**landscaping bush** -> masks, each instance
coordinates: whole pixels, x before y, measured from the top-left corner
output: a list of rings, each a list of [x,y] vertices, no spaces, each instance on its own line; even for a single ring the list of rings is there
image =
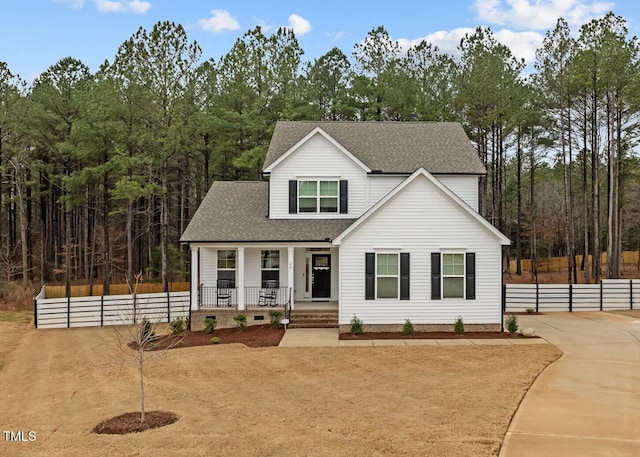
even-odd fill
[[[212,337],[210,341],[213,344],[219,344],[220,342],[221,341],[219,337]]]
[[[279,328],[281,319],[283,314],[281,311],[271,310],[268,314],[270,318],[270,326],[273,328]]]
[[[461,316],[457,316],[459,317],[455,320],[454,327],[454,332],[457,334],[463,334],[464,332],[464,326],[463,319]]]
[[[206,318],[204,321],[204,332],[207,334],[211,334],[214,332],[215,328],[217,325],[217,320],[214,318]]]
[[[154,326],[151,321],[145,318],[142,322],[141,334],[141,341],[149,341],[153,340],[156,334],[155,333]]]
[[[247,315],[242,313],[233,317],[234,321],[236,322],[236,326],[239,330],[243,331],[246,330],[247,326]]]
[[[362,320],[358,319],[356,315],[354,313],[354,316],[351,321],[351,333],[354,334],[362,334],[363,332],[363,324]]]
[[[170,328],[173,334],[178,334],[184,332],[186,328],[186,322],[184,319],[180,318],[175,318],[170,324]]]
[[[515,315],[511,315],[506,318],[505,323],[507,329],[510,334],[511,334],[515,333],[518,329],[517,317]]]
[[[409,335],[413,333],[414,331],[414,327],[410,320],[408,319],[407,318],[403,327],[402,332],[405,335]]]
[[[527,308],[526,307],[526,312],[529,314],[533,314],[535,311],[535,309],[531,307]]]

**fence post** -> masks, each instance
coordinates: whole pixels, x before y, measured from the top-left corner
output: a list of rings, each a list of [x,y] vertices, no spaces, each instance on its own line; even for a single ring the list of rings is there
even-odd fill
[[[104,297],[105,296],[101,295],[101,327],[104,326]]]
[[[540,312],[539,311],[539,285],[536,281],[536,313]]]
[[[70,315],[71,309],[70,300],[70,296],[67,296],[67,328],[70,328]]]
[[[168,321],[166,322],[170,323],[171,321],[170,301],[170,295],[169,291],[166,292],[167,304],[167,311]]]
[[[502,297],[502,308],[503,314],[506,310],[506,284],[503,284]]]
[[[572,307],[573,309],[572,302],[572,285],[570,282],[569,287],[569,312],[572,312]]]
[[[34,323],[36,330],[38,327],[38,322],[37,303],[37,299],[34,295],[33,302],[34,300]]]
[[[599,298],[600,302],[600,311],[604,310],[603,309],[603,283],[601,279],[600,284]]]

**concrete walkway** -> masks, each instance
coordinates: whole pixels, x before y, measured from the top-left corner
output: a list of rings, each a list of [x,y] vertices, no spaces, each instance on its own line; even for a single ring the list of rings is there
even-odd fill
[[[449,346],[472,345],[504,345],[527,344],[547,344],[546,340],[538,338],[516,339],[512,340],[506,339],[389,339],[367,340],[338,340],[338,329],[324,328],[305,328],[303,329],[288,329],[280,342],[279,347],[345,347],[368,346]]]
[[[500,457],[593,456],[640,456],[640,321],[628,317],[605,313],[554,313],[532,316],[519,316],[520,328],[533,327],[539,335],[563,350],[565,354],[541,374],[525,396],[509,427],[500,453]]]

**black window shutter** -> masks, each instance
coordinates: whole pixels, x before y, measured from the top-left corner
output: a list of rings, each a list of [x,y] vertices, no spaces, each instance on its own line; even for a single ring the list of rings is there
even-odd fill
[[[339,205],[341,214],[348,214],[348,180],[340,180],[340,200]]]
[[[410,300],[410,291],[409,293],[410,285],[410,253],[400,253],[400,300]]]
[[[375,253],[365,253],[365,279],[366,283],[365,288],[365,300],[373,300],[375,297]]]
[[[466,299],[476,299],[475,286],[475,253],[466,253]]]
[[[296,180],[289,180],[289,214],[293,214],[297,213],[297,192],[298,184]]]
[[[441,300],[441,256],[439,252],[431,253],[431,300]]]

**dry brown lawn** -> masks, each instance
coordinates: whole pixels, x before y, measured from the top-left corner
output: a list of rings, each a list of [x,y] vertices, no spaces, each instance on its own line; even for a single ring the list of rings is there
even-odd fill
[[[138,409],[139,402],[136,372],[117,355],[115,334],[112,328],[57,330],[34,330],[26,323],[0,322],[0,352],[6,361],[0,372],[1,430],[36,432],[36,442],[6,442],[0,435],[0,456],[102,456],[106,455],[245,456],[489,456],[497,454],[512,415],[528,387],[540,371],[559,356],[560,350],[550,345],[435,347],[249,348],[238,344],[174,349],[147,370],[147,409],[168,410],[181,418],[171,426],[123,436],[94,435],[90,430],[98,423],[113,416]]]
[[[640,319],[640,309],[634,309],[632,310],[620,310],[606,311],[612,313]]]

